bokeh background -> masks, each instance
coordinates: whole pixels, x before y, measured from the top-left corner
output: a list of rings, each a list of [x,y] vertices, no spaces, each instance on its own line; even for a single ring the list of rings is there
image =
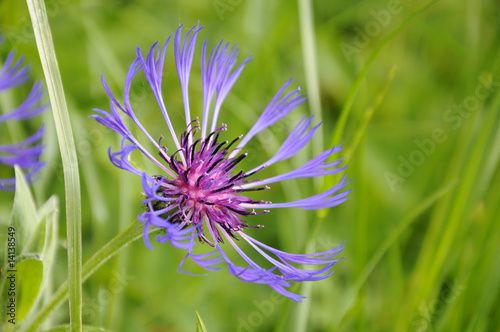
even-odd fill
[[[315,114],[323,123],[321,136],[295,158],[275,165],[268,174],[283,173],[320,150],[342,143],[344,149],[338,157],[345,157],[352,190],[349,201],[327,211],[277,210],[249,221],[266,227],[248,232],[261,241],[287,251],[326,250],[345,241],[344,259],[337,264],[331,278],[311,284],[295,285],[292,290],[309,297],[301,304],[276,295],[268,286],[242,283],[223,269],[200,278],[176,273],[176,268],[185,253],[166,244],[149,251],[139,239],[106,264],[84,283],[84,323],[117,331],[195,331],[197,310],[210,331],[497,331],[500,325],[500,208],[500,176],[498,160],[500,153],[500,33],[498,1],[440,1],[419,12],[425,1],[275,1],[251,0],[167,1],[92,1],[46,0],[47,8],[76,141],[82,187],[84,261],[133,221],[142,210],[140,179],[113,167],[107,157],[108,146],[118,146],[118,136],[88,117],[94,108],[108,109],[109,103],[99,80],[103,72],[114,94],[121,97],[127,68],[134,59],[137,45],[145,51],[156,41],[163,42],[181,23],[190,28],[198,22],[205,28],[200,32],[191,77],[191,111],[198,116],[202,99],[199,59],[204,38],[211,47],[223,39],[240,45],[239,61],[251,54],[254,61],[248,64],[226,100],[219,120],[228,124],[228,139],[246,132],[276,92],[290,78],[311,98],[291,115],[258,136],[248,148],[250,155],[245,165],[250,168],[272,155],[302,114]],[[22,0],[1,0],[0,5],[0,28],[5,39],[0,48],[2,59],[12,47],[18,55],[24,54],[35,79],[44,79],[27,8]],[[43,118],[19,127],[27,134],[43,121],[47,124],[45,160],[48,164],[32,190],[39,205],[55,194],[65,200],[60,159],[51,113],[46,111]],[[168,134],[144,78],[134,81],[132,98],[139,115],[154,137]],[[289,181],[257,196],[277,202],[306,197],[339,180],[332,176],[322,181]],[[168,53],[163,85],[166,103],[180,133],[184,126],[182,101],[171,47]],[[65,212],[61,202],[59,248],[52,282],[55,288],[66,279]],[[13,193],[1,193],[1,222],[8,220]],[[50,325],[68,323],[67,301],[50,319]],[[344,126],[340,119],[343,108],[350,110]],[[10,139],[8,131],[1,129],[1,139]]]

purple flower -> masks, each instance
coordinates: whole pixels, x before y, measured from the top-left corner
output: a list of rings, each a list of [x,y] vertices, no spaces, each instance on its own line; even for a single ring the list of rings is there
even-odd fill
[[[10,167],[17,165],[25,171],[25,175],[28,181],[31,181],[45,163],[40,160],[40,156],[43,150],[41,143],[41,139],[44,133],[44,126],[42,125],[33,135],[17,143],[0,145],[0,163]],[[44,93],[41,82],[35,82],[27,98],[18,106],[11,110],[5,110],[0,113],[0,126],[6,126],[1,124],[7,121],[20,120],[28,119],[39,114],[47,108],[49,104],[39,106],[40,101]],[[14,61],[15,53],[11,51],[3,63],[0,62],[0,93],[24,84],[29,80],[29,66],[23,66],[23,58]],[[15,178],[0,178],[0,190],[7,191],[11,191],[15,189]],[[0,37],[0,45],[2,41],[2,37]]]
[[[331,155],[341,150],[338,146],[325,151],[298,168],[287,173],[260,180],[254,179],[260,171],[275,163],[292,157],[310,141],[320,124],[310,127],[314,117],[302,118],[273,157],[266,162],[248,171],[239,170],[240,164],[246,157],[245,146],[255,135],[278,121],[304,102],[304,96],[298,89],[285,93],[291,81],[286,82],[270,102],[254,125],[246,135],[226,140],[222,139],[227,126],[217,122],[222,103],[250,58],[237,65],[238,48],[222,41],[214,47],[207,59],[207,40],[202,47],[201,72],[203,95],[202,123],[191,115],[188,85],[197,34],[201,29],[198,25],[190,30],[182,43],[180,26],[174,36],[174,50],[175,62],[182,93],[185,114],[186,128],[178,139],[162,95],[162,78],[167,47],[170,37],[163,46],[155,42],[146,57],[137,48],[137,57],[130,67],[126,78],[123,104],[116,100],[103,77],[103,86],[110,99],[110,112],[94,109],[99,115],[91,115],[99,122],[122,135],[121,149],[116,152],[108,151],[111,162],[117,167],[131,172],[141,177],[146,198],[144,202],[147,211],[138,217],[145,225],[144,240],[148,248],[152,248],[147,235],[149,226],[163,227],[166,235],[156,238],[160,242],[170,241],[175,247],[187,249],[187,253],[177,270],[184,272],[183,264],[188,257],[207,270],[220,270],[219,263],[225,262],[231,274],[243,281],[266,284],[278,292],[300,303],[302,297],[285,290],[293,282],[321,280],[333,273],[332,267],[338,260],[337,256],[343,249],[342,244],[328,251],[312,254],[293,254],[281,251],[266,245],[247,235],[243,230],[248,227],[261,228],[247,223],[247,217],[268,213],[270,209],[279,208],[325,209],[346,201],[349,191],[340,191],[347,183],[345,176],[340,183],[325,192],[296,201],[280,203],[256,200],[250,197],[254,191],[269,189],[268,185],[290,179],[323,176],[340,172],[347,166],[339,166],[342,160],[326,161]],[[173,140],[169,150],[161,142],[163,137],[157,134],[153,137],[143,126],[130,105],[130,92],[132,80],[139,71],[143,72],[156,100]],[[161,175],[150,175],[136,168],[129,160],[129,154],[135,150],[139,150],[156,165]],[[134,136],[120,116],[121,112],[129,116],[154,149],[154,153],[149,152],[140,140]],[[269,262],[269,267],[262,267],[238,247],[237,241],[245,242]],[[225,241],[240,255],[245,266],[239,266],[226,255]],[[207,253],[194,253],[195,238],[207,244],[214,249]],[[314,269],[302,269],[300,265],[316,266]]]

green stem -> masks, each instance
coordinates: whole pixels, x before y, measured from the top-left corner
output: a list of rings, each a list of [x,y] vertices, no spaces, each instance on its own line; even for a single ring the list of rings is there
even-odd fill
[[[314,30],[314,18],[311,0],[298,0],[299,17],[303,58],[309,106],[312,114],[315,116],[315,120],[319,122],[322,120],[319,83],[316,50],[316,42]],[[313,154],[317,155],[323,151],[323,134],[321,130],[318,130],[315,134],[313,138],[314,141],[312,145],[313,149]],[[315,183],[316,187],[319,187],[319,183]]]
[[[314,29],[314,18],[311,0],[298,0],[298,7],[303,58],[307,90],[308,90],[308,101],[311,112],[315,117],[315,121],[321,121],[322,117],[318,71],[316,49],[317,51]],[[306,330],[307,323],[310,311],[310,301],[306,301],[298,306],[297,311],[296,322],[294,330],[298,332]],[[323,131],[319,129],[313,137],[312,151],[313,155],[319,155],[323,150]],[[306,283],[302,288],[303,294],[309,298],[312,290],[312,283]],[[318,177],[314,179],[314,188],[320,189],[322,179]],[[313,249],[310,241],[306,248],[307,252],[312,252]],[[321,223],[321,219],[314,224],[318,227]]]
[[[45,6],[43,0],[27,0],[38,50],[44,73],[51,104],[62,161],[65,187],[68,252],[68,274],[70,298],[69,304],[70,308],[70,321],[71,331],[82,331],[82,297],[81,280],[82,276],[81,239],[81,199],[78,164],[72,130],[60,74]]]
[[[130,243],[142,237],[144,227],[141,222],[135,221],[93,255],[82,267],[82,283],[86,280],[100,267],[107,261]],[[65,281],[53,295],[47,304],[40,310],[38,314],[27,326],[23,326],[22,331],[25,332],[35,332],[43,321],[67,298],[69,288],[68,281]],[[155,228],[150,231],[150,234],[159,232],[162,229]]]
[[[379,91],[380,91],[376,97],[374,101],[366,110],[363,116],[363,119],[355,133],[351,142],[345,153],[346,163],[348,163],[350,159],[354,154],[365,133],[369,123],[374,113],[379,107],[384,99],[389,87],[393,80],[396,73],[397,67],[393,66],[389,72],[386,80]]]

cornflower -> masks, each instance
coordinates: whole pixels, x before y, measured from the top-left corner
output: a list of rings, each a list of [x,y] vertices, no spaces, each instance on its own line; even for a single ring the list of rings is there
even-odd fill
[[[12,169],[15,164],[24,170],[26,179],[31,182],[35,176],[45,164],[40,158],[43,148],[41,141],[44,131],[44,125],[42,125],[34,134],[18,142],[11,144],[4,144],[0,145],[0,163]],[[35,82],[32,87],[31,91],[24,101],[18,106],[11,110],[2,110],[0,113],[0,124],[7,121],[20,120],[26,120],[39,114],[47,108],[48,104],[40,106],[39,105],[44,93],[41,82]],[[29,65],[23,66],[23,56],[15,61],[15,54],[12,49],[3,63],[0,62],[0,93],[5,93],[5,91],[25,84],[29,79]],[[9,178],[0,178],[0,190],[5,191],[13,191],[15,188],[15,177]],[[0,35],[0,45],[3,39]]]
[[[342,160],[326,161],[333,154],[340,151],[341,147],[334,147],[321,153],[298,168],[287,173],[260,180],[254,178],[261,170],[293,156],[311,140],[320,124],[310,127],[314,117],[302,117],[273,157],[249,171],[236,170],[247,155],[244,149],[248,142],[260,132],[281,119],[306,100],[298,89],[285,93],[292,80],[287,81],[273,98],[248,133],[230,140],[221,139],[228,125],[218,123],[219,114],[224,100],[247,63],[252,60],[248,57],[236,67],[239,48],[222,41],[213,48],[207,60],[207,40],[203,44],[201,62],[201,75],[203,95],[203,106],[201,122],[191,116],[188,86],[197,35],[201,29],[198,25],[189,30],[181,44],[181,26],[177,29],[174,39],[174,58],[183,98],[186,126],[179,140],[166,107],[162,90],[162,78],[169,36],[164,46],[154,43],[146,56],[137,47],[137,57],[130,66],[125,81],[123,105],[116,99],[102,76],[102,83],[110,101],[110,112],[94,109],[99,114],[90,116],[122,136],[121,148],[115,152],[108,150],[109,157],[114,166],[131,172],[141,177],[146,209],[138,218],[144,225],[144,241],[147,247],[152,249],[147,230],[153,225],[165,230],[165,235],[160,235],[155,239],[161,243],[169,241],[174,247],[186,249],[187,253],[177,270],[184,273],[183,264],[189,258],[206,270],[218,270],[223,262],[227,264],[229,272],[242,281],[269,285],[272,289],[298,302],[304,297],[293,293],[286,289],[293,282],[321,280],[331,275],[334,264],[339,260],[336,256],[343,250],[342,244],[327,251],[310,254],[292,254],[270,247],[244,233],[245,228],[262,228],[247,223],[247,217],[263,214],[277,208],[297,208],[312,210],[329,208],[346,201],[349,191],[339,192],[348,182],[345,175],[337,185],[322,193],[293,202],[275,203],[249,198],[251,192],[270,189],[268,185],[290,179],[323,176],[341,172],[347,166],[339,166]],[[159,109],[173,140],[173,153],[169,154],[166,146],[162,145],[162,135],[156,140],[144,127],[131,106],[130,95],[132,80],[140,71],[144,74],[157,102]],[[129,154],[137,149],[158,167],[162,175],[151,175],[137,168],[129,159]],[[238,240],[243,240],[270,263],[270,268],[262,267],[236,245]],[[120,113],[127,115],[155,149],[152,153],[135,137],[122,119]],[[226,253],[225,240],[241,257],[246,266],[240,266],[232,261]],[[195,238],[214,248],[206,253],[194,253]],[[313,269],[303,269],[300,265],[317,266]]]

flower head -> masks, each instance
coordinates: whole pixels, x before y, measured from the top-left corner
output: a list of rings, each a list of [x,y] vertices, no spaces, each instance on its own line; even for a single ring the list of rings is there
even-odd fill
[[[44,133],[44,126],[42,125],[32,136],[13,144],[4,144],[0,145],[0,163],[9,167],[13,167],[17,165],[27,172],[25,175],[29,182],[45,164],[40,159],[43,148],[40,141]],[[48,104],[40,106],[40,101],[43,96],[43,90],[41,82],[35,82],[27,98],[18,106],[11,110],[2,110],[0,113],[0,125],[5,122],[16,120],[24,120],[37,115],[46,109]],[[14,51],[11,51],[3,63],[0,60],[0,93],[24,84],[29,80],[29,66],[23,66],[23,59],[22,57],[15,61],[15,56]],[[15,178],[11,178],[0,178],[0,190],[7,191],[15,190]],[[0,45],[2,41],[2,37],[0,37]]]
[[[280,293],[296,301],[304,297],[292,293],[284,288],[290,286],[292,281],[310,281],[324,279],[331,274],[333,265],[338,261],[336,257],[344,248],[340,245],[328,251],[312,254],[291,254],[270,247],[248,236],[243,230],[248,227],[259,228],[263,226],[250,224],[251,219],[246,217],[267,213],[272,209],[290,207],[312,210],[332,207],[345,201],[349,191],[340,191],[347,183],[345,176],[340,183],[325,192],[296,201],[279,203],[251,199],[252,192],[269,189],[268,185],[289,179],[322,176],[341,172],[346,166],[339,166],[342,160],[326,161],[331,155],[341,150],[338,146],[325,151],[298,168],[287,173],[260,180],[255,179],[259,171],[275,163],[292,157],[310,141],[320,124],[311,127],[313,117],[302,117],[274,156],[264,163],[248,171],[239,169],[248,152],[243,151],[247,143],[257,134],[281,119],[306,100],[298,89],[285,93],[292,80],[286,82],[272,99],[248,134],[226,140],[222,139],[228,126],[217,121],[223,101],[246,65],[252,59],[247,58],[237,66],[238,47],[221,42],[214,47],[207,59],[207,40],[202,46],[201,72],[203,95],[203,107],[201,121],[191,115],[188,86],[197,35],[201,28],[197,26],[190,29],[182,43],[180,26],[175,34],[174,41],[175,64],[182,92],[186,124],[179,140],[164,102],[162,91],[162,76],[169,37],[163,46],[155,43],[145,58],[138,47],[137,57],[130,67],[126,78],[123,104],[116,100],[103,77],[103,85],[110,99],[110,113],[96,108],[97,115],[91,115],[99,122],[122,135],[121,149],[116,152],[108,151],[111,162],[117,167],[131,172],[141,177],[147,211],[138,217],[145,224],[144,241],[151,248],[147,234],[150,226],[162,227],[167,235],[156,238],[160,242],[170,241],[176,247],[187,249],[187,253],[178,270],[185,272],[182,266],[188,257],[207,270],[218,270],[220,263],[225,262],[230,272],[242,281],[266,284]],[[144,74],[159,106],[159,113],[163,116],[172,137],[174,147],[162,146],[162,137],[155,134],[156,139],[144,128],[131,106],[130,95],[131,82],[140,70]],[[151,175],[139,170],[127,158],[133,150],[139,150],[158,167],[160,175]],[[155,152],[151,153],[132,133],[120,116],[120,112],[126,114],[154,147]],[[271,268],[263,268],[237,246],[237,240],[246,242],[270,263]],[[240,266],[233,262],[226,253],[225,240],[241,256],[246,266]],[[193,249],[196,239],[214,248],[210,253],[195,254]],[[298,265],[319,266],[315,269],[301,269]]]

